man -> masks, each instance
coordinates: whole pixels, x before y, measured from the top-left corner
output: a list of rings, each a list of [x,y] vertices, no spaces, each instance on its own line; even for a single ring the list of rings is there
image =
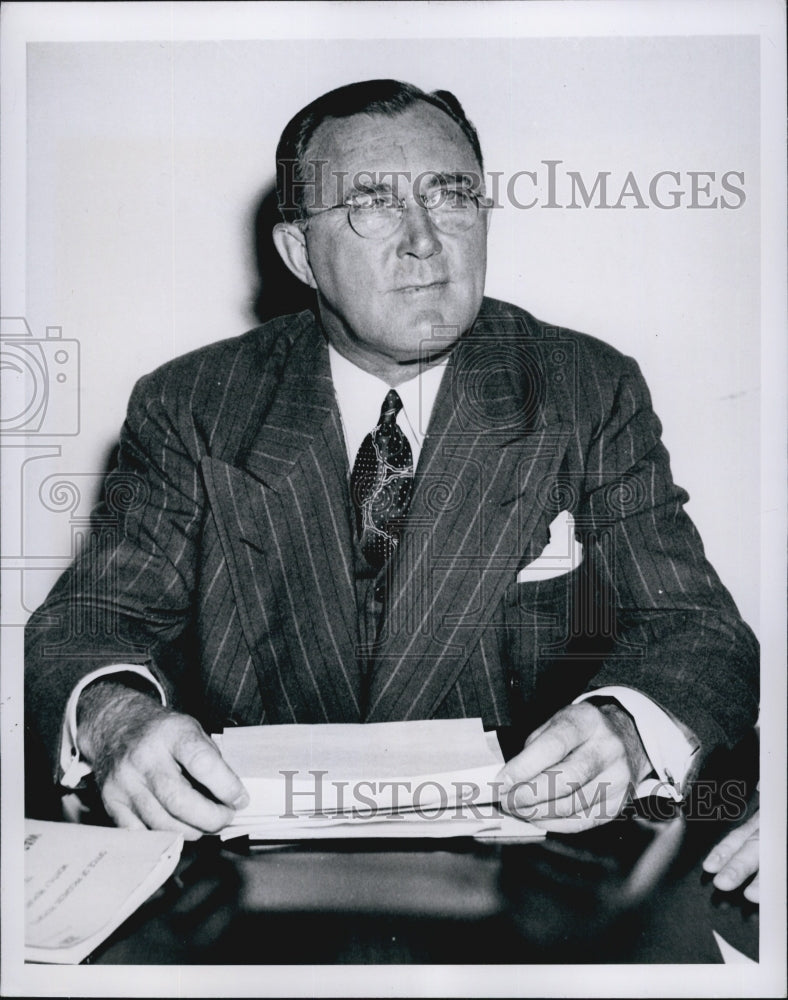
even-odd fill
[[[650,779],[675,790],[713,749],[733,745],[756,719],[756,643],[712,569],[682,505],[687,495],[673,484],[647,391],[635,363],[593,338],[547,327],[517,307],[484,298],[486,240],[493,209],[484,196],[482,155],[475,130],[454,96],[391,81],[369,81],[330,92],[303,110],[285,128],[277,153],[282,218],[272,237],[285,264],[316,293],[316,311],[285,317],[167,364],[136,386],[92,540],[29,623],[26,674],[30,729],[47,749],[58,781],[71,787],[92,770],[108,814],[121,826],[178,829],[191,838],[220,829],[246,801],[245,791],[204,732],[235,724],[366,721],[479,715],[515,753],[504,770],[509,804],[546,828],[570,832],[613,818],[633,788]],[[565,542],[570,571],[557,575],[548,554]]]

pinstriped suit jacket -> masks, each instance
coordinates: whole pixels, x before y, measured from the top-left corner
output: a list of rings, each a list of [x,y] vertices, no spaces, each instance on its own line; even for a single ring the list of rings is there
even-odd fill
[[[647,389],[634,362],[593,338],[545,326],[517,307],[486,299],[476,323],[451,353],[419,463],[408,523],[390,566],[377,641],[361,649],[353,574],[353,521],[348,489],[349,469],[324,341],[311,312],[279,318],[237,339],[223,341],[166,364],[136,386],[122,433],[117,470],[110,474],[89,543],[27,626],[27,719],[54,757],[67,695],[84,673],[106,663],[147,663],[179,704],[210,729],[229,724],[353,721],[481,715],[488,726],[514,724],[526,732],[583,690],[612,683],[635,686],[693,729],[705,750],[734,743],[754,721],[757,710],[756,642],[704,556],[701,541],[682,507],[687,495],[674,485]],[[549,524],[560,510],[570,510],[586,558],[573,572],[542,582],[517,583],[517,572],[546,547]]]

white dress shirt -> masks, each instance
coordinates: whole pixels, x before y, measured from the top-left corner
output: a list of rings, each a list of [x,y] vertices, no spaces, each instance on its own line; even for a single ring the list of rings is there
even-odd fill
[[[697,741],[666,712],[641,692],[624,686],[611,686],[588,692],[575,699],[575,703],[594,697],[613,697],[633,719],[656,777],[647,778],[637,786],[637,795],[662,794],[678,800],[682,798],[680,787],[686,776],[698,747]],[[330,368],[342,424],[350,469],[365,437],[378,424],[382,403],[391,386],[376,376],[361,369],[329,345]],[[415,375],[395,388],[403,404],[396,421],[411,444],[414,470],[418,463],[433,408],[448,361],[447,357],[440,363]],[[139,666],[119,664],[104,667],[86,676],[73,691],[68,703],[63,726],[60,760],[63,776],[60,784],[74,789],[91,770],[89,765],[80,759],[76,744],[77,701],[84,687],[100,676],[130,671],[148,678],[164,704],[165,693],[149,669]]]
[[[383,402],[391,387],[382,379],[361,369],[329,346],[330,368],[344,433],[350,469],[365,437],[378,423]],[[434,405],[449,357],[395,387],[403,405],[397,417],[397,423],[408,438],[412,451],[414,470],[417,465]]]

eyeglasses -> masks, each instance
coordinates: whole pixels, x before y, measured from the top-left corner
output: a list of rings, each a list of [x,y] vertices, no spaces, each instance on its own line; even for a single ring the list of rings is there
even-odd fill
[[[297,221],[305,230],[312,219],[338,209],[346,209],[349,224],[355,233],[364,239],[381,240],[392,235],[400,227],[404,212],[408,207],[404,199],[399,198],[392,192],[355,192],[341,203],[315,212],[303,219]],[[436,229],[446,235],[456,235],[471,228],[477,220],[480,204],[486,202],[484,196],[467,188],[436,186],[418,197]]]

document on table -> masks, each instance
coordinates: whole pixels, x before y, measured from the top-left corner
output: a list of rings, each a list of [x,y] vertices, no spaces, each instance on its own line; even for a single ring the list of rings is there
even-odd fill
[[[285,840],[366,837],[432,837],[477,836],[514,838],[541,836],[541,832],[525,821],[503,815],[498,807],[500,786],[495,780],[504,762],[494,733],[486,734],[479,718],[362,724],[332,724],[244,727],[229,729],[213,737],[230,767],[239,775],[250,795],[250,803],[221,834],[222,840],[245,835],[253,839]]]
[[[122,829],[25,819],[25,960],[33,962],[67,964],[78,964],[163,884],[176,867],[183,847],[183,835],[173,833]]]

